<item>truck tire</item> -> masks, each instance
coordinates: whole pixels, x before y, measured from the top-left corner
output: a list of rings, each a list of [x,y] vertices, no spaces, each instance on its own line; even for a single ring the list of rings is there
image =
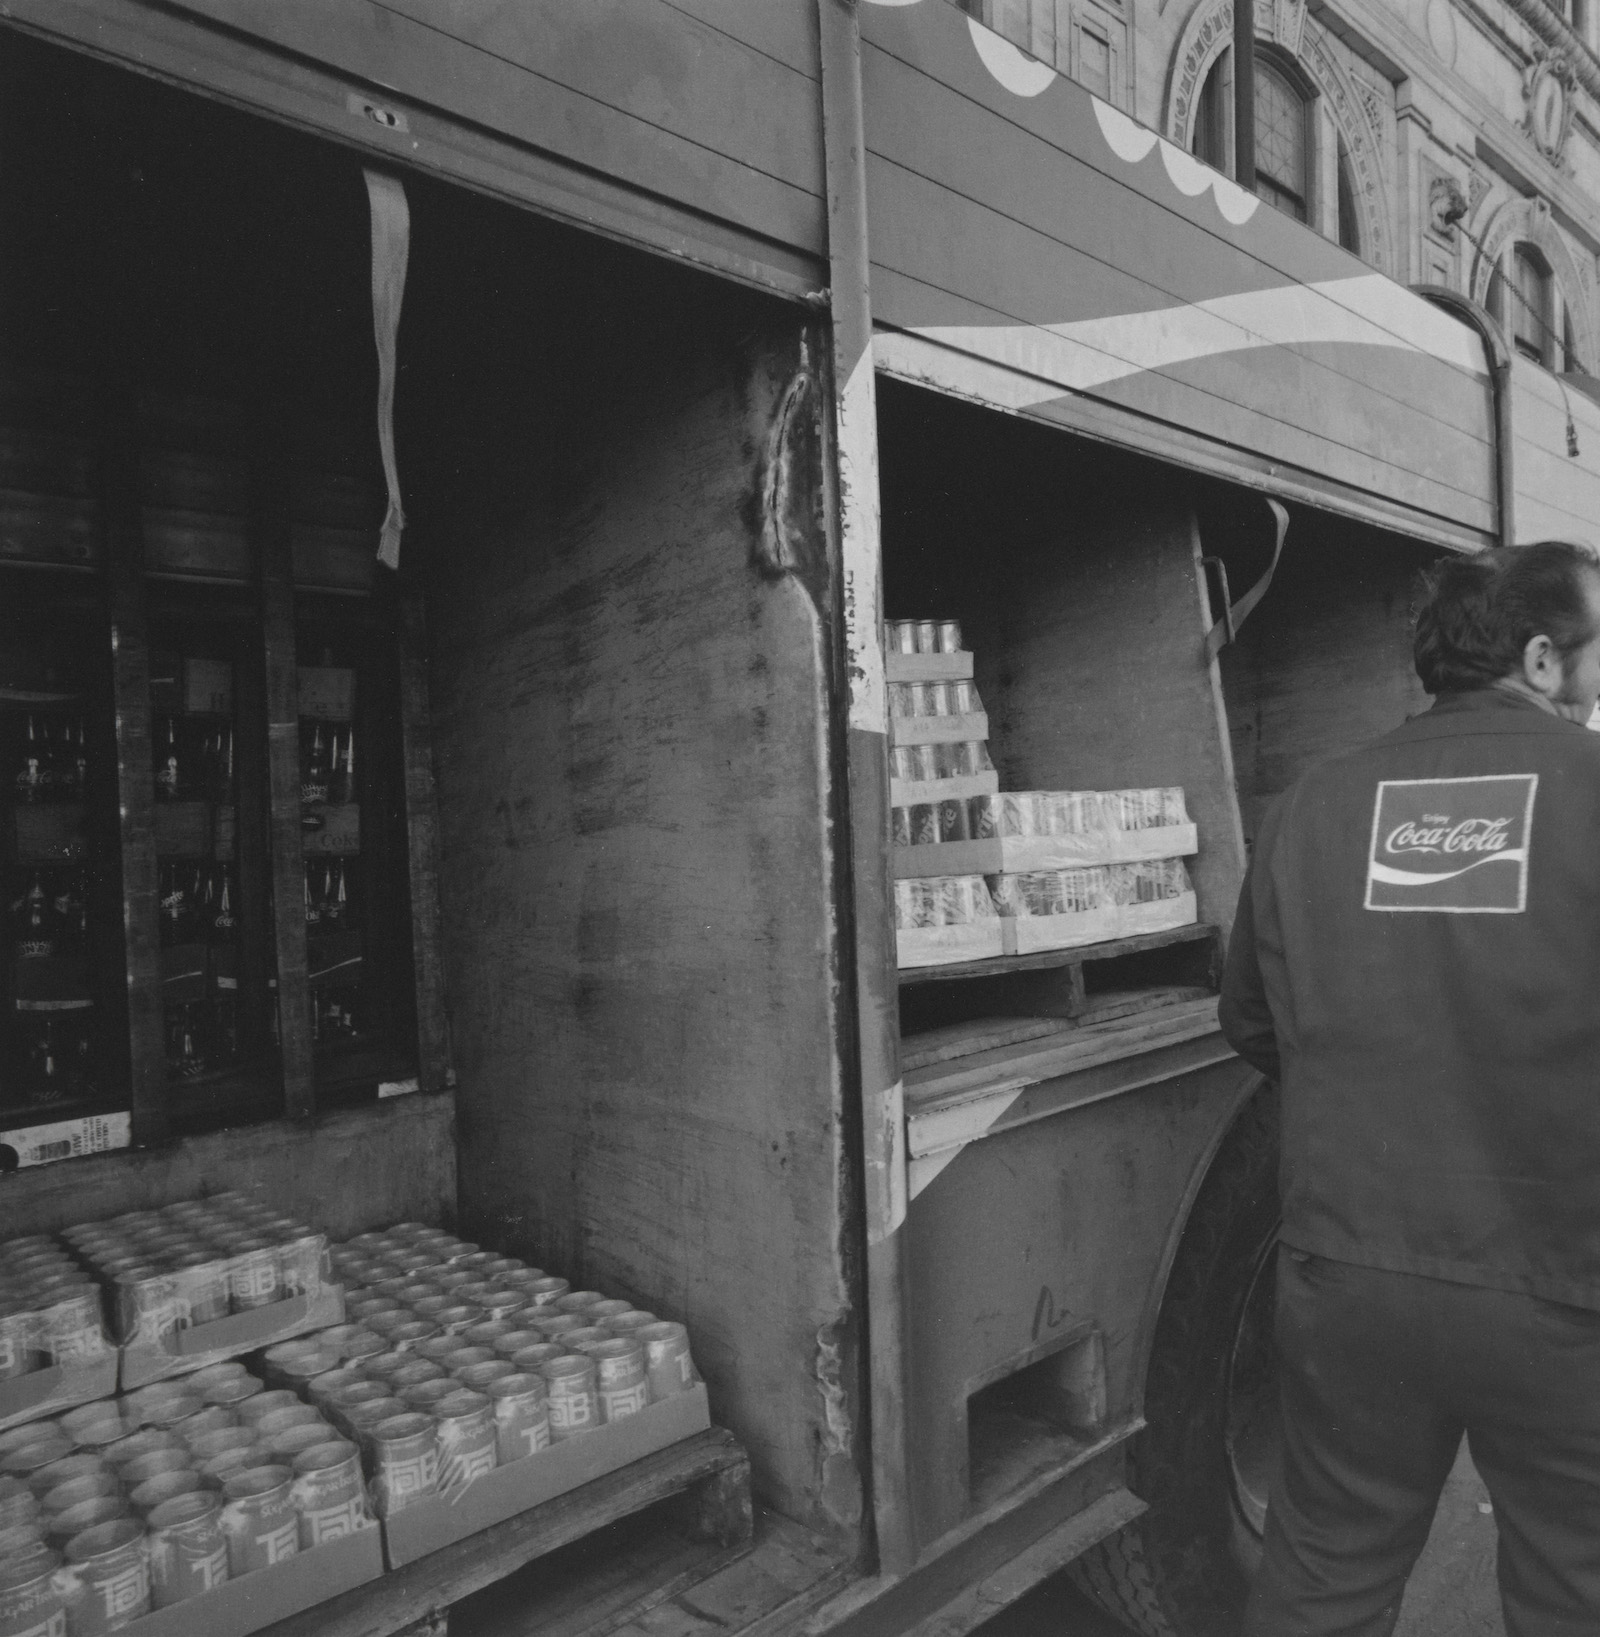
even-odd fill
[[[1274,1256],[1279,1220],[1277,1180],[1278,1108],[1276,1090],[1264,1083],[1235,1121],[1200,1189],[1175,1257],[1156,1328],[1146,1387],[1146,1427],[1131,1447],[1129,1486],[1150,1508],[1142,1517],[1080,1557],[1068,1572],[1087,1597],[1141,1637],[1236,1637],[1251,1576],[1259,1557],[1266,1489],[1276,1437],[1276,1382],[1271,1343]]]

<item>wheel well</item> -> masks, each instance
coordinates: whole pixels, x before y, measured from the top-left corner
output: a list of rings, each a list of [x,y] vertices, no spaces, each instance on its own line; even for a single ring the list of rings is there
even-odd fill
[[[1142,1414],[1149,1367],[1175,1263],[1203,1193],[1222,1185],[1219,1179],[1228,1175],[1230,1157],[1244,1144],[1256,1149],[1263,1140],[1276,1145],[1278,1129],[1278,1089],[1258,1072],[1250,1070],[1233,1097],[1226,1118],[1218,1121],[1211,1142],[1198,1156],[1172,1224],[1142,1313],[1136,1349],[1137,1412]]]

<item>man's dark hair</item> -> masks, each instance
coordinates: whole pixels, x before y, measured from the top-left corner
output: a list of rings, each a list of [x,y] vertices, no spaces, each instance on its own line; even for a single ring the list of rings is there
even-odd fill
[[[1547,541],[1525,546],[1486,549],[1475,556],[1446,558],[1424,575],[1414,638],[1414,666],[1429,695],[1480,688],[1520,672],[1527,643],[1540,634],[1548,637],[1563,663],[1598,634],[1585,587],[1600,589],[1600,563],[1586,547],[1563,541]]]

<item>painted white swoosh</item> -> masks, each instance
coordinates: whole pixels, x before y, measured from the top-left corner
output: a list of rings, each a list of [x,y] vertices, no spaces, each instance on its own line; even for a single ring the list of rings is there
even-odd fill
[[[1306,285],[1290,285],[1214,298],[1204,302],[1050,326],[1023,325],[927,326],[911,332],[942,345],[996,362],[1072,390],[1084,390],[1142,372],[1226,353],[1269,347],[1338,342],[1426,353],[1474,375],[1485,374],[1480,345],[1470,331],[1376,273]]]
[[[1091,95],[1092,108],[1105,141],[1117,157],[1130,164],[1138,164],[1159,144],[1163,165],[1171,182],[1186,196],[1197,197],[1209,189],[1222,216],[1234,226],[1241,226],[1252,217],[1261,201],[1256,196],[1106,102]]]
[[[1039,95],[1058,77],[1056,71],[1047,64],[1026,54],[1006,39],[969,17],[968,22],[970,35],[979,56],[990,73],[1003,87],[1017,95],[1029,98]]]
[[[1485,865],[1500,862],[1524,862],[1528,856],[1526,848],[1507,851],[1483,857],[1457,870],[1428,873],[1413,871],[1398,870],[1374,861],[1369,864],[1369,879],[1400,887],[1419,887],[1457,878]]]
[[[1096,97],[1092,97],[1092,106],[1103,136],[1116,155],[1127,163],[1136,164],[1142,161],[1159,140],[1156,132],[1140,124],[1118,109]]]

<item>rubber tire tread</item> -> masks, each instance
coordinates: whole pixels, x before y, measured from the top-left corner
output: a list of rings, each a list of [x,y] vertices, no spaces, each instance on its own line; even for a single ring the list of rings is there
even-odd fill
[[[1067,1572],[1084,1596],[1141,1637],[1236,1637],[1248,1587],[1230,1540],[1233,1503],[1223,1438],[1227,1373],[1234,1332],[1256,1250],[1278,1224],[1278,1101],[1276,1089],[1264,1082],[1235,1120],[1200,1188],[1175,1256],[1156,1328],[1145,1392],[1146,1427],[1130,1449],[1129,1487],[1150,1507],[1148,1512],[1078,1558]]]

